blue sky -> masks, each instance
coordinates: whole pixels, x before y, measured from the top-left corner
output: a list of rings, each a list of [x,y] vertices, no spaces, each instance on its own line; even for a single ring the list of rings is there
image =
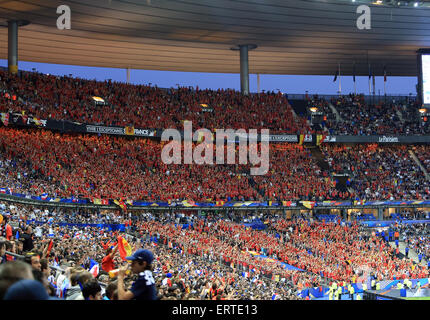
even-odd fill
[[[240,90],[240,78],[238,74],[202,73],[144,70],[131,70],[131,82],[135,84],[150,84],[165,88],[175,87],[178,85],[212,89],[229,88]],[[292,94],[303,94],[307,91],[311,93],[328,94],[337,94],[339,87],[339,82],[333,82],[334,76],[308,76],[286,75],[265,75],[260,75],[260,90],[272,90]],[[30,71],[34,68],[39,72],[60,75],[66,75],[71,74],[75,77],[100,80],[111,79],[115,81],[126,81],[126,69],[90,67],[36,63],[19,61],[19,69]],[[417,82],[417,77],[388,77],[386,86],[387,94],[396,95],[403,95],[416,94],[415,86]],[[354,91],[354,85],[351,76],[341,78],[342,94],[346,94]],[[358,93],[369,94],[368,77],[356,77]],[[384,93],[384,86],[383,77],[376,77],[376,95]],[[257,92],[257,78],[256,74],[250,74],[250,92]],[[7,67],[7,60],[0,60],[0,66]]]

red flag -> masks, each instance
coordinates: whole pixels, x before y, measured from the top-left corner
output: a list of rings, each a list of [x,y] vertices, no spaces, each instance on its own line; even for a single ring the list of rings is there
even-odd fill
[[[51,239],[49,244],[48,247],[46,256],[49,257],[50,252],[53,246],[53,239]]]
[[[120,236],[118,236],[118,248],[121,258],[125,261],[126,261],[126,257],[131,255],[132,254],[132,250],[131,247],[125,239]]]

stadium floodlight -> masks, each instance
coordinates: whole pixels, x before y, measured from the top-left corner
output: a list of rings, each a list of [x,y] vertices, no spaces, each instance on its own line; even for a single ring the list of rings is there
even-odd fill
[[[314,113],[318,111],[318,108],[314,106],[313,106],[309,108],[310,111]]]

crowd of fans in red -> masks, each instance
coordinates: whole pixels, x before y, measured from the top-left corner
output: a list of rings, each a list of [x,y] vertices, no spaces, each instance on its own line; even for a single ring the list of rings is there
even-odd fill
[[[0,96],[0,112],[11,111],[42,119],[70,120],[84,123],[125,126],[134,126],[140,128],[164,129],[171,128],[182,129],[182,121],[187,120],[192,121],[195,128],[207,128],[211,130],[219,128],[269,129],[271,133],[303,134],[318,133],[309,126],[305,118],[293,115],[292,109],[285,95],[271,92],[244,96],[237,91],[220,89],[216,90],[204,90],[185,88],[162,89],[145,85],[134,85],[110,81],[100,82],[76,78],[39,74],[25,71],[16,76],[0,70],[0,89],[4,91]],[[337,121],[335,114],[324,99],[315,96],[309,103],[313,106],[317,106],[324,114],[324,126],[331,134],[350,135],[395,134],[426,134],[430,132],[429,126],[421,123],[418,114],[418,106],[412,103],[392,102],[370,104],[365,102],[364,95],[350,95],[330,100],[340,115],[341,120]],[[106,104],[96,104],[92,96],[102,97]]]
[[[24,72],[19,76],[0,71],[0,89],[6,90],[0,101],[0,112],[11,111],[20,112],[24,111],[27,115],[43,119],[70,120],[84,123],[127,126],[134,126],[138,128],[170,128],[183,129],[182,120],[192,121],[195,129],[204,128],[212,130],[218,128],[249,129],[269,129],[271,133],[307,134],[311,131],[304,118],[293,118],[292,110],[285,96],[273,93],[255,94],[244,96],[238,91],[230,90],[192,90],[188,88],[164,89],[143,85],[134,85],[108,81],[102,82],[66,77],[49,76],[36,73]],[[107,105],[94,104],[93,95],[103,98]],[[213,112],[203,112],[202,104],[207,105]]]
[[[164,145],[153,140],[91,135],[70,135],[41,130],[22,130],[0,127],[0,172],[2,187],[11,188],[14,192],[35,195],[47,194],[51,197],[143,200],[154,201],[185,200],[202,201],[277,201],[302,200],[317,201],[346,199],[383,200],[421,200],[430,198],[429,183],[411,157],[406,146],[379,146],[375,144],[350,146],[322,144],[322,149],[333,173],[351,173],[349,192],[341,192],[336,187],[337,182],[327,171],[320,168],[308,149],[296,144],[270,144],[270,166],[267,175],[251,176],[249,170],[250,164],[201,165],[193,164],[164,164],[160,154]]]
[[[311,200],[309,201],[328,199],[337,199],[342,198],[336,188],[336,183],[334,179],[330,177],[328,173],[319,167],[309,151],[301,145],[291,144],[280,144],[276,145],[271,145],[270,164],[269,172],[265,175],[252,177],[256,183],[259,193],[263,195],[265,199],[274,200]]]
[[[330,223],[295,217],[288,220],[278,215],[261,215],[267,230],[255,230],[244,225],[240,215],[233,214],[234,223],[225,213],[215,213],[202,217],[190,213],[186,215],[175,212],[163,212],[156,214],[142,212],[138,215],[123,216],[109,212],[98,213],[88,212],[82,213],[75,209],[41,210],[32,206],[12,205],[8,208],[1,202],[0,212],[19,224],[20,238],[32,237],[31,246],[24,240],[24,247],[19,246],[21,240],[14,240],[14,232],[8,241],[0,240],[0,266],[14,259],[5,255],[4,246],[8,246],[8,250],[19,254],[44,256],[45,264],[55,264],[67,270],[66,277],[53,276],[49,267],[43,276],[58,287],[57,293],[63,288],[62,281],[68,277],[71,284],[63,297],[69,300],[77,299],[71,274],[84,272],[90,268],[90,258],[99,263],[102,267],[97,278],[108,285],[116,286],[115,279],[109,279],[103,263],[107,240],[115,241],[116,235],[111,232],[93,227],[59,226],[72,212],[76,222],[99,223],[100,217],[109,215],[116,223],[131,220],[129,232],[135,230],[137,238],[128,240],[133,248],[148,247],[155,253],[154,272],[160,299],[166,299],[175,290],[174,299],[208,299],[203,291],[207,282],[217,283],[216,287],[226,289],[219,292],[223,299],[248,298],[272,299],[276,292],[283,299],[293,299],[303,289],[319,286],[333,280],[341,284],[368,282],[371,277],[378,281],[401,279],[420,279],[429,277],[429,271],[427,267],[395,253],[394,249],[381,238],[369,232],[357,222],[346,224],[337,221]],[[51,254],[39,253],[44,252],[50,239],[54,239]],[[113,268],[122,263],[118,256],[113,261]],[[302,271],[285,268],[284,263],[303,270]],[[36,228],[35,234],[28,230],[29,224]],[[40,270],[40,265],[34,264],[31,259],[32,267]],[[34,221],[46,221],[41,226]],[[115,296],[106,292],[110,300]],[[188,223],[182,226],[184,217]],[[5,294],[2,286],[0,295]],[[258,257],[263,254],[266,258]],[[47,290],[51,289],[48,283]]]
[[[287,263],[294,265],[313,272],[323,272],[324,276],[337,280],[350,281],[351,277],[358,274],[367,274],[374,273],[378,280],[385,279],[423,278],[428,276],[428,269],[422,266],[416,266],[412,261],[401,259],[394,254],[394,250],[381,239],[370,237],[361,231],[360,226],[355,223],[349,226],[338,224],[319,222],[297,224],[293,221],[279,220],[275,226],[276,230],[282,232],[288,231],[288,241],[284,253]]]

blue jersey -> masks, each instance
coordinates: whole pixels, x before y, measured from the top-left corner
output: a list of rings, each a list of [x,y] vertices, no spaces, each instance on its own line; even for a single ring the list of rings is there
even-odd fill
[[[156,296],[155,281],[152,274],[151,270],[146,270],[140,273],[138,278],[133,284],[130,291],[134,294],[133,300],[156,300]]]

